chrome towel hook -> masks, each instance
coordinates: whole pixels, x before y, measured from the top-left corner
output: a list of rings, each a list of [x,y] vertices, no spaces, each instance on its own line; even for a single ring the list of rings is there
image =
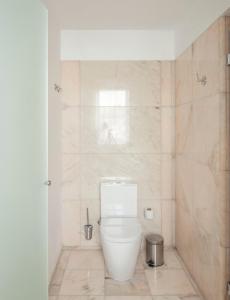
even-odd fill
[[[198,73],[197,71],[196,74],[196,78],[197,82],[204,86],[207,84],[207,76],[205,75],[204,74],[201,78]]]
[[[60,93],[62,90],[62,88],[58,85],[55,83],[54,86],[54,90],[58,93]]]

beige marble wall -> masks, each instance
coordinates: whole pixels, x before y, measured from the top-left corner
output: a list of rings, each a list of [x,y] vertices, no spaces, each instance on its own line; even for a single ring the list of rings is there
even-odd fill
[[[176,246],[179,252],[203,294],[206,300],[224,300],[226,295],[226,284],[228,277],[227,270],[230,266],[227,263],[229,243],[229,176],[229,125],[228,68],[226,64],[228,20],[224,18],[220,18],[189,47],[176,61],[176,198]],[[200,78],[205,75],[208,82],[204,85],[197,81],[197,73]]]
[[[62,156],[63,172],[62,189],[63,211],[63,242],[64,246],[96,247],[100,245],[97,222],[100,215],[99,186],[101,180],[108,177],[117,178],[121,177],[131,179],[138,183],[138,211],[144,232],[153,232],[162,233],[165,239],[165,244],[169,246],[174,245],[174,156],[175,148],[174,143],[175,121],[174,84],[174,63],[170,62],[144,61],[127,61],[123,62],[109,61],[62,61],[62,100],[63,104],[62,113]],[[86,210],[88,206],[91,220],[95,229],[93,239],[89,241],[84,240],[83,227],[86,222]],[[154,220],[144,220],[143,211],[147,206],[154,209]],[[116,91],[120,91],[118,95]]]

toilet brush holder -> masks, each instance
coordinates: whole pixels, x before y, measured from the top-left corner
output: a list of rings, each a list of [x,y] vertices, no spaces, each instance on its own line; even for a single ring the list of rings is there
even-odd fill
[[[87,240],[91,240],[92,238],[93,229],[93,225],[90,225],[89,222],[89,211],[87,207],[87,223],[88,224],[84,225],[85,239]]]
[[[87,240],[91,240],[92,238],[93,229],[93,225],[87,224],[88,225],[84,225],[85,239]]]

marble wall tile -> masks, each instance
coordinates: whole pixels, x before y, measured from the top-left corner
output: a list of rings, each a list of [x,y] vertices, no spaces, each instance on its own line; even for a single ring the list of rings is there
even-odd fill
[[[81,198],[99,198],[99,186],[101,181],[107,178],[121,178],[130,179],[138,183],[138,197],[143,198],[153,198],[160,199],[160,155],[138,154],[127,154],[129,155],[117,154],[112,155],[106,154],[102,154],[98,155],[81,155]]]
[[[175,108],[173,107],[162,107],[161,110],[161,152],[164,153],[174,153],[175,151]]]
[[[81,103],[84,107],[86,105],[101,106],[100,101],[100,91],[112,91],[116,90],[125,91],[127,96],[125,106],[149,106],[160,105],[160,63],[156,61],[149,61],[137,62],[133,61],[127,62],[117,61],[111,62],[93,61],[95,62],[83,61],[80,62],[81,76]],[[110,107],[113,100],[109,99],[107,105]],[[117,100],[115,98],[115,105],[113,102],[113,106],[116,106]]]
[[[230,121],[229,123],[230,117],[230,94],[226,93],[228,94],[221,94],[220,97],[219,119],[220,125],[220,130],[219,135],[220,133],[219,141],[220,139],[219,152],[219,160],[220,158],[219,168],[220,170],[229,171],[230,169],[230,154],[229,156],[230,150],[230,145],[229,141],[230,131]],[[230,78],[229,80],[229,86],[230,84]]]
[[[193,215],[194,221],[199,230],[203,232],[207,236],[215,240],[215,241],[219,239],[220,235],[218,217],[219,210],[218,209],[219,196],[218,195],[219,192],[216,183],[214,174],[210,170],[209,166],[195,163],[193,165]]]
[[[174,106],[175,104],[175,62],[173,61],[162,61],[161,64],[161,105],[164,106]]]
[[[152,232],[161,234],[160,233],[162,232],[161,227],[161,217],[162,219],[161,212],[161,200],[159,199],[138,199],[138,213],[139,221],[140,219],[142,225],[142,229],[144,233],[150,233]],[[148,220],[144,218],[144,209],[146,209],[147,208],[152,208],[153,212],[153,218],[152,220]]]
[[[75,230],[80,235],[72,239],[72,245],[84,248],[96,248],[100,246],[100,236],[97,222],[100,215],[99,188],[100,182],[105,179],[112,178],[130,179],[138,183],[138,195],[139,215],[145,232],[151,231],[162,233],[162,206],[161,199],[175,199],[174,182],[174,162],[173,153],[175,149],[175,138],[174,81],[175,73],[174,62],[142,61],[84,61],[80,62],[63,62],[63,86],[62,131],[63,174],[62,193],[63,202],[80,201],[80,227]],[[84,239],[84,226],[86,222],[86,207],[89,207],[91,222],[94,226],[93,240],[88,241]],[[150,205],[154,210],[154,219],[150,221],[143,218],[143,208]],[[173,218],[170,207],[164,207],[165,223]],[[65,230],[73,225],[70,217],[69,225],[66,218]],[[169,237],[170,230],[166,230],[168,244],[169,240],[174,241],[173,237]],[[171,211],[166,213],[167,208]]]
[[[220,92],[220,73],[224,71],[219,68],[223,65],[220,62],[221,53],[220,52],[220,21],[218,20],[194,42],[193,47],[193,95],[194,99],[200,99],[212,95],[214,95],[218,92]],[[197,82],[197,73],[199,77],[206,76],[207,78],[207,82],[205,86]]]
[[[81,152],[84,153],[141,153],[160,153],[160,109],[153,107],[128,108],[122,107],[103,107],[99,108],[89,107],[84,107],[81,111]],[[165,128],[166,131],[169,128]]]
[[[202,101],[198,101],[194,102],[193,107],[193,151],[194,157],[198,162],[208,164],[210,168],[215,170],[219,168],[219,146],[220,138],[219,134],[220,128],[220,95],[215,95],[215,96],[203,99]]]
[[[62,153],[70,154],[79,153],[80,151],[80,111],[78,107],[64,107],[62,111]]]
[[[175,235],[176,241],[176,247],[181,257],[185,263],[189,271],[192,272],[193,268],[193,258],[194,236],[193,232],[194,228],[194,223],[192,217],[184,208],[182,200],[176,200],[176,237]]]
[[[217,299],[222,300],[226,299],[226,281],[230,278],[226,271],[227,257],[225,247],[229,247],[229,240],[230,216],[229,211],[230,203],[229,194],[229,109],[226,79],[226,67],[223,62],[224,53],[226,53],[226,18],[220,18],[193,43],[189,61],[190,67],[192,62],[193,69],[189,68],[189,76],[180,67],[187,51],[177,60],[176,65],[177,96],[177,104],[185,103],[188,97],[184,92],[184,86],[190,86],[190,102],[184,105],[177,105],[176,110],[176,231],[176,246],[181,256],[206,299],[211,300]],[[207,76],[207,85],[201,85],[196,79],[196,73]],[[193,85],[191,90],[191,73]]]
[[[80,101],[80,79],[79,64],[81,64],[77,61],[63,61],[62,64],[62,80],[61,78],[62,84],[62,103],[67,106],[72,106],[79,105]]]
[[[192,101],[192,97],[193,93],[192,88],[193,81],[192,70],[192,48],[191,46],[186,50],[185,50],[183,54],[176,60],[175,64],[176,92],[176,103],[177,105],[190,102]]]
[[[80,202],[78,201],[66,201],[62,203],[62,236],[63,244],[66,246],[75,246],[80,244],[80,212],[81,214],[80,206]]]
[[[226,288],[226,284],[225,263],[226,263],[225,256],[225,249],[218,246],[217,241],[214,241],[197,228],[194,232],[194,240],[196,243],[196,247],[194,247],[194,255],[199,259],[193,259],[193,275],[197,280],[197,284],[202,294],[206,296],[204,297],[211,300],[218,299],[225,299]]]
[[[104,271],[98,270],[93,270],[89,271],[85,270],[66,270],[63,281],[61,286],[60,295],[104,295]]]
[[[230,178],[230,172],[228,171],[221,171],[213,174],[218,192],[217,210],[218,210],[217,216],[218,220],[220,235],[220,246],[225,247],[229,248],[230,246],[230,184],[229,186]]]
[[[193,107],[192,103],[188,103],[186,104],[178,105],[176,109],[176,152],[177,154],[181,154],[186,153],[186,155],[189,155],[193,150]]]
[[[79,155],[67,154],[63,154],[62,157],[62,198],[64,199],[79,200],[80,198],[80,157]]]
[[[193,174],[194,162],[186,157],[185,155],[177,155],[176,162],[176,199],[181,201],[182,199],[181,204],[185,210],[188,214],[192,214],[193,205],[193,186],[194,176]]]
[[[161,157],[161,199],[175,199],[175,162],[174,155],[172,154],[162,154]]]
[[[175,226],[174,228],[174,223],[175,217],[174,219],[175,209],[175,205],[174,201],[170,200],[163,200],[161,205],[162,207],[162,220],[161,218],[162,226],[162,234],[164,238],[164,242],[165,246],[172,246],[175,244],[174,237],[174,232]]]

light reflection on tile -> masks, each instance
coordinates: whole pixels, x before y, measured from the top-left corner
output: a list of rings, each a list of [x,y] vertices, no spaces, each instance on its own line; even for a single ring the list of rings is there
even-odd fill
[[[81,134],[82,138],[81,145],[81,151],[85,153],[117,153],[121,152],[128,153],[160,153],[160,110],[155,108],[127,108],[115,107],[93,108],[88,107],[82,109],[81,116]]]
[[[165,270],[161,269],[158,269],[154,270],[146,270],[145,272],[151,291],[152,295],[179,295],[186,296],[195,295],[196,293],[194,289],[183,270],[171,269]]]
[[[127,90],[129,94],[129,99],[128,106],[139,106],[146,105],[148,106],[160,104],[160,63],[156,61],[136,62],[132,61],[128,62],[117,61],[111,62],[95,61],[93,62],[83,61],[80,63],[81,75],[81,82],[82,86],[81,93],[81,105],[92,105],[94,106],[98,104],[97,99],[99,90]]]
[[[60,292],[60,295],[104,295],[104,271],[100,271],[92,270],[88,271],[84,270],[78,271],[80,270],[67,270],[65,273]]]

